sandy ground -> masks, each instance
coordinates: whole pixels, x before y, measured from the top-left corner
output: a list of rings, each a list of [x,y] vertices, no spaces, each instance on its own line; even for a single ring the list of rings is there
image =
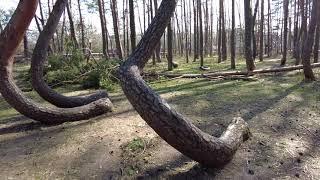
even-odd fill
[[[253,136],[241,146],[230,163],[221,169],[208,169],[184,156],[158,137],[154,132],[140,117],[121,93],[110,94],[116,108],[113,113],[87,121],[68,123],[56,126],[45,126],[20,115],[14,115],[0,119],[0,179],[246,179],[320,179],[320,83],[307,84],[301,83],[290,86],[286,86],[287,81],[282,82],[283,86],[282,92],[275,92],[273,96],[261,96],[248,102],[245,96],[260,92],[249,91],[238,95],[235,91],[234,100],[220,106],[214,90],[205,94],[190,95],[188,90],[183,89],[184,85],[192,83],[198,88],[221,86],[229,86],[230,82],[210,82],[198,80],[177,80],[172,83],[182,87],[177,91],[164,90],[158,89],[159,93],[174,107],[187,116],[194,120],[195,124],[205,131],[214,135],[221,134],[233,117],[241,116],[248,122]],[[136,138],[142,138],[143,148],[131,153],[126,147]],[[248,83],[261,83],[267,86],[275,85],[273,81],[268,80]],[[314,94],[300,92],[301,88],[311,89]],[[11,109],[8,105],[2,101],[0,109]],[[86,90],[67,94],[71,95],[88,93]],[[230,88],[236,88],[233,83]],[[212,104],[218,104],[214,108]]]

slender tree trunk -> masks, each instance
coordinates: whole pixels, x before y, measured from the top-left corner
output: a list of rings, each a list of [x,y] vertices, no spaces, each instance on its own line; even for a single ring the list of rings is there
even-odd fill
[[[197,44],[198,40],[198,30],[197,26],[198,27],[197,23],[198,15],[197,17],[198,11],[197,13],[196,3],[198,3],[194,0],[193,0],[194,14],[194,62],[195,62],[197,58],[198,60],[198,45],[197,47],[198,43]]]
[[[156,46],[155,55],[158,63],[159,62],[160,64],[161,60],[161,41],[159,41],[157,48]],[[158,4],[157,0],[154,0],[155,15],[158,11]]]
[[[201,0],[196,1],[198,2],[199,18],[200,38],[199,42],[200,46],[199,48],[200,52],[200,67],[203,67],[204,65],[204,56],[203,52],[204,54],[203,49],[203,29],[202,14],[202,9]]]
[[[218,28],[218,63],[221,63],[222,61],[222,48],[221,50],[222,42],[222,19],[224,15],[223,12],[223,0],[220,0],[219,8],[220,6],[219,13]]]
[[[188,38],[189,32],[187,31],[189,31],[187,19],[186,3],[187,0],[183,0],[183,10],[184,14],[185,30],[185,49],[186,63],[189,63],[189,54],[188,45],[189,47]]]
[[[311,65],[310,58],[311,60],[312,49],[314,42],[315,31],[317,23],[317,17],[319,17],[318,14],[320,14],[319,10],[320,8],[320,2],[317,0],[313,0],[312,11],[311,17],[309,25],[309,29],[308,33],[306,33],[303,44],[303,49],[302,53],[303,61],[303,66],[305,78],[305,80],[310,81],[315,81],[316,79],[313,72]]]
[[[70,30],[71,39],[75,48],[78,48],[79,47],[76,36],[75,31],[74,23],[72,14],[70,6],[70,1],[68,1],[67,7],[67,11],[69,20]]]
[[[167,59],[168,63],[168,71],[172,71],[173,69],[173,41],[172,41],[173,39],[172,24],[171,20],[168,24],[167,29],[167,35],[168,51]]]
[[[255,70],[255,66],[252,54],[252,21],[252,13],[251,4],[251,0],[244,0],[245,21],[245,55],[247,68],[248,72]]]
[[[222,20],[221,24],[222,28],[221,26],[222,33],[221,31],[221,48],[222,60],[225,61],[227,60],[227,46],[226,29],[225,21],[224,4],[224,0],[220,0],[221,4],[221,9],[219,10],[223,11],[221,13],[221,19],[222,17],[221,22]]]
[[[314,63],[318,63],[319,56],[319,52],[320,36],[320,13],[318,13],[317,23],[316,34],[315,38],[314,53]]]
[[[284,25],[283,42],[283,48],[282,53],[283,53],[281,62],[281,66],[284,66],[286,64],[287,56],[287,48],[288,32],[288,22],[289,6],[289,0],[285,0],[283,1],[284,3],[283,7],[284,15]]]
[[[133,0],[129,0],[129,4],[130,18],[130,29],[131,35],[130,33],[131,39],[131,43],[132,53],[135,49],[136,45],[136,37],[135,22],[134,4],[134,1]]]
[[[272,24],[271,19],[271,4],[270,0],[268,0],[268,42],[267,51],[268,57],[271,57],[272,53],[272,36],[271,38],[272,34],[271,34],[272,32],[272,28],[271,30],[272,26],[271,28]]]
[[[24,44],[23,42],[24,48],[24,56],[25,58],[29,58],[29,51],[28,42],[28,38],[26,34],[24,36],[24,41],[23,39]]]
[[[255,8],[254,10],[254,14],[252,18],[252,22],[253,20],[252,25],[252,50],[253,58],[255,61],[255,59],[257,55],[257,46],[256,42],[255,29],[256,20],[259,4],[259,0],[256,0]]]
[[[122,48],[120,38],[118,24],[118,15],[117,4],[116,0],[110,0],[111,11],[112,13],[113,23],[114,33],[116,45],[118,58],[122,60],[123,58]]]
[[[80,24],[81,36],[81,40],[82,50],[85,55],[86,51],[85,48],[86,50],[85,36],[84,27],[84,23],[82,15],[80,0],[77,0],[78,4],[78,8],[80,19]]]
[[[235,38],[235,0],[232,0],[232,28],[230,40],[231,54],[231,69],[235,69],[236,68],[235,59],[235,49],[236,45]]]
[[[260,17],[261,15],[260,19],[261,17],[260,22],[260,42],[259,55],[259,59],[262,63],[264,55],[264,0],[261,0],[261,13]]]
[[[103,55],[107,58],[108,58],[107,47],[107,39],[106,26],[105,17],[103,9],[102,0],[98,0],[98,8],[100,17],[100,21],[102,33],[102,37],[103,49]]]
[[[64,40],[65,36],[64,38],[65,30],[65,23],[66,17],[65,12],[64,10],[62,23],[60,37],[61,35],[60,39],[61,37],[61,42],[60,49],[61,47],[60,52],[63,53],[64,51]]]

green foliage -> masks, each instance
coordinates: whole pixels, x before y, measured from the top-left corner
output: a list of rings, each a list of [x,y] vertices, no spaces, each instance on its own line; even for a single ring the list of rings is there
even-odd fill
[[[131,151],[132,152],[139,152],[143,151],[143,150],[145,147],[145,143],[143,139],[139,137],[140,138],[135,138],[130,142],[129,142],[125,148]]]
[[[83,88],[101,88],[105,89],[109,91],[113,91],[116,89],[118,80],[115,76],[117,69],[119,65],[119,61],[115,60],[107,60],[103,59],[97,60],[87,60],[81,51],[74,48],[72,44],[67,41],[67,52],[73,52],[66,56],[60,55],[51,55],[48,59],[49,65],[47,69],[46,77],[47,83],[51,85],[55,84],[73,83],[77,83],[81,84]]]

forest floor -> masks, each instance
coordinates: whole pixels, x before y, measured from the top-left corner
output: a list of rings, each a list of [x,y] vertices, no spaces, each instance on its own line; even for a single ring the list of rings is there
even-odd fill
[[[75,122],[52,126],[46,126],[22,116],[14,110],[0,97],[0,179],[151,179],[299,179],[320,179],[320,82],[307,83],[303,82],[303,75],[301,70],[287,73],[275,73],[257,76],[257,81],[228,80],[212,81],[205,79],[178,79],[172,80],[164,79],[153,81],[149,84],[175,108],[190,119],[205,132],[218,136],[222,133],[234,117],[242,117],[248,122],[253,136],[241,146],[230,163],[221,169],[208,169],[184,156],[161,139],[141,118],[126,99],[120,89],[110,94],[116,110],[112,113],[86,121]],[[95,90],[82,90],[76,86],[66,86],[55,89],[66,95],[77,95],[90,93]],[[272,59],[258,64],[258,68],[272,67],[280,61]],[[197,72],[197,66],[193,63],[188,70],[183,66],[175,72]],[[27,71],[29,66],[17,65],[16,70],[17,74]],[[25,94],[38,102],[44,102],[32,91]],[[228,71],[228,64],[221,63],[220,68]],[[320,70],[315,70],[319,79]],[[240,68],[245,68],[242,61]],[[18,80],[19,86],[24,84]],[[215,65],[210,65],[214,71]]]

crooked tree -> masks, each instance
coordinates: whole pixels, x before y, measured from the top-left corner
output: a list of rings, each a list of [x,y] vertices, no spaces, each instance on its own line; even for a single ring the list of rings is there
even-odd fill
[[[211,167],[221,167],[230,161],[239,146],[248,136],[249,131],[247,125],[243,119],[239,118],[235,119],[231,125],[227,129],[225,133],[219,138],[214,137],[202,131],[191,123],[191,121],[177,112],[163,99],[148,86],[140,74],[148,60],[152,55],[173,14],[177,1],[175,0],[163,0],[158,12],[138,45],[136,49],[126,62],[122,64],[119,70],[120,83],[126,96],[135,109],[140,115],[165,141],[185,155],[202,164]]]
[[[81,107],[65,109],[61,108],[49,108],[36,103],[24,96],[22,91],[17,86],[14,81],[12,69],[14,61],[13,55],[14,55],[20,43],[23,39],[24,34],[35,14],[39,0],[20,0],[17,8],[4,30],[0,35],[0,91],[4,99],[15,109],[22,114],[32,119],[48,124],[62,123],[68,121],[74,121],[92,118],[105,113],[111,110],[112,104],[109,99],[105,98]],[[66,5],[66,0],[57,0],[62,4]]]
[[[53,36],[66,5],[67,0],[58,0],[52,10],[50,14],[46,24],[40,34],[33,52],[31,67],[32,85],[37,93],[44,99],[54,105],[58,107],[65,108],[71,108],[86,105],[103,98],[108,98],[108,94],[104,91],[99,91],[93,94],[84,96],[68,97],[62,95],[58,93],[49,87],[46,83],[43,76],[44,67],[45,61],[48,55],[47,53],[49,45],[50,40]]]

